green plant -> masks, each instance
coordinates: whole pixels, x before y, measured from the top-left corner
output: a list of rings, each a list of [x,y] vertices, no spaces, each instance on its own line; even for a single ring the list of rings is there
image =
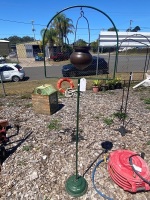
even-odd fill
[[[49,130],[58,130],[60,127],[59,121],[56,119],[55,120],[51,120],[51,121],[48,126]]]
[[[93,86],[100,86],[101,82],[101,81],[97,79],[98,80],[93,80]]]
[[[146,104],[150,104],[150,98],[146,98],[145,100],[144,98],[144,103]]]
[[[25,145],[27,146],[23,146],[22,150],[25,151],[30,151],[33,147],[30,145]]]
[[[25,94],[23,94],[19,97],[22,99],[31,99],[31,94],[27,93]]]
[[[146,144],[149,145],[150,145],[150,139],[149,142],[148,140]]]
[[[123,120],[127,118],[127,114],[119,111],[120,112],[113,113],[113,116],[119,118],[119,120]]]
[[[24,105],[26,106],[24,107],[28,108],[33,106],[33,104],[32,103],[28,103]]]
[[[113,119],[111,118],[104,118],[103,122],[104,120],[104,124],[105,123],[110,126],[113,122]]]
[[[150,110],[150,106],[145,106],[147,107],[145,108]]]

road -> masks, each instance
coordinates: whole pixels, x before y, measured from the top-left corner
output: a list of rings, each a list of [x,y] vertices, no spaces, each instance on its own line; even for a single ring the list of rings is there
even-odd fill
[[[39,67],[24,67],[25,73],[26,73],[26,77],[29,77],[29,80],[40,80],[44,79],[47,77],[62,77],[61,70],[62,66],[46,66],[46,77],[45,76],[45,71],[43,66]]]
[[[118,72],[138,72],[143,71],[145,64],[145,62],[146,56],[129,56],[119,55],[118,60]],[[29,80],[40,80],[45,79],[45,73],[44,68],[43,66],[39,67],[35,67],[25,67],[26,76],[29,77]],[[62,67],[61,65],[57,65],[57,62],[56,65],[50,66],[46,66],[46,73],[47,77],[62,77],[61,69]],[[115,60],[115,56],[114,55],[110,55],[110,61],[108,55],[101,55],[99,56],[104,57],[107,62],[109,62],[110,70],[110,72],[113,72]]]

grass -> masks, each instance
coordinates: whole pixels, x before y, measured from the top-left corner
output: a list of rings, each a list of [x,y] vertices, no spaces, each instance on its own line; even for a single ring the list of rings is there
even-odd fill
[[[107,124],[109,127],[112,123],[113,125],[114,120],[113,122],[113,119],[109,118],[104,118],[104,120],[103,120],[105,124]]]
[[[25,146],[23,146],[22,150],[24,151],[28,151],[32,150],[33,147],[30,145],[31,146],[27,145]]]
[[[60,129],[60,125],[58,120],[56,118],[55,120],[51,120],[51,121],[48,126],[48,129],[51,130],[59,130]]]
[[[4,84],[5,92],[7,96],[12,95],[21,95],[23,99],[24,98],[31,98],[31,94],[32,94],[35,88],[45,84],[51,84],[56,90],[57,88],[57,81],[60,79],[58,78],[46,78],[42,80],[27,81],[13,82],[4,82]],[[91,76],[93,77],[86,77],[87,79],[87,90],[90,89],[92,89],[92,85],[93,81],[95,78],[95,76]],[[123,80],[127,80],[128,82],[129,77],[129,73],[118,73],[117,72],[116,77],[120,77]],[[139,82],[142,80],[142,73],[134,73],[134,80],[135,80]],[[75,90],[77,87],[77,78],[70,78],[73,80],[75,86]],[[62,87],[66,89],[69,86],[67,82],[63,82]],[[1,83],[0,84],[0,97],[3,97],[3,91]],[[102,76],[98,74],[97,79],[102,79]],[[109,74],[108,78],[112,78],[112,74]],[[135,83],[134,84],[135,86]]]
[[[127,114],[122,112],[115,112],[117,113],[113,113],[113,116],[118,118],[119,120],[123,120],[127,118]]]
[[[144,103],[146,104],[150,104],[150,98],[146,98],[145,100],[144,98]]]

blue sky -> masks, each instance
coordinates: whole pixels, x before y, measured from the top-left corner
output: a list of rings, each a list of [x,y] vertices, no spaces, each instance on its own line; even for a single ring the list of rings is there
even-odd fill
[[[23,1],[19,0],[1,0],[0,23],[0,38],[7,38],[11,36],[16,35],[20,37],[27,36],[33,37],[32,26],[31,21],[34,20],[35,36],[37,40],[41,39],[40,31],[47,26],[48,23],[53,17],[56,13],[61,11],[66,8],[72,6],[80,5],[89,6],[96,8],[100,10],[110,17],[116,27],[120,31],[126,31],[129,27],[131,22],[131,27],[139,26],[142,32],[150,32],[150,11],[149,13],[150,5],[150,0],[146,0],[142,1],[138,0],[128,0],[124,1],[116,0],[68,0],[45,0],[41,1],[33,0],[27,0]],[[104,15],[100,12],[90,8],[83,8],[84,16],[88,19],[89,23],[90,31],[90,42],[95,41],[98,37],[100,30],[106,30],[113,26],[109,19]],[[77,36],[76,39],[83,39],[87,41],[89,36],[86,21],[82,17],[78,24],[78,28],[76,31]],[[74,27],[76,24],[77,20],[80,15],[80,8],[72,8],[65,11],[64,12],[65,15],[73,20]],[[75,38],[73,34],[69,36],[69,42],[72,43]]]

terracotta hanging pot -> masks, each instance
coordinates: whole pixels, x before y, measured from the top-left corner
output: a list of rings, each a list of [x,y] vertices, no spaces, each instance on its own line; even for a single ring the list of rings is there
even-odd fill
[[[89,66],[91,64],[92,60],[92,56],[89,52],[90,48],[90,46],[74,46],[74,51],[71,55],[70,57],[70,61],[77,69],[82,70]]]

